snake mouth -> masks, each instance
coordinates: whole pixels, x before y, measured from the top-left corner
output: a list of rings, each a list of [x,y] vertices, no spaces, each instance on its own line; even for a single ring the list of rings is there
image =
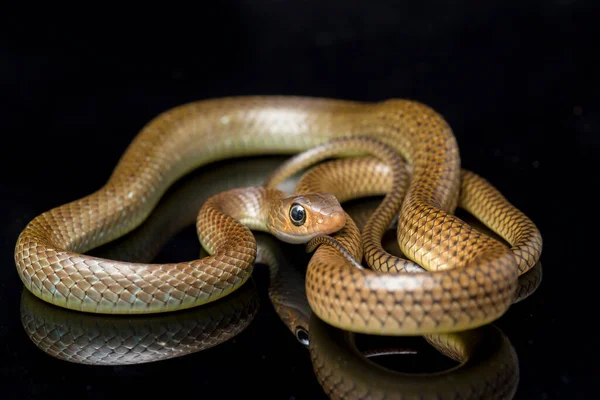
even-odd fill
[[[272,233],[275,237],[284,242],[291,244],[304,244],[309,242],[316,234],[305,234],[301,235],[288,233],[279,231],[276,231]]]

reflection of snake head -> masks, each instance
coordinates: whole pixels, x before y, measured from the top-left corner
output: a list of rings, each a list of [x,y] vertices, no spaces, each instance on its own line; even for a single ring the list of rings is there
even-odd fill
[[[313,193],[309,194],[289,196],[273,202],[268,223],[269,229],[278,239],[288,243],[297,244],[306,243],[316,236],[333,234],[345,226],[346,218],[344,211],[334,195],[326,193]]]
[[[302,257],[306,257],[306,253],[294,246],[283,243],[272,236],[261,232],[256,232],[257,252],[256,263],[267,265],[270,273],[269,298],[276,312],[284,324],[303,346],[308,346],[308,336],[311,311],[305,292],[305,262]]]
[[[274,287],[270,292],[271,301],[274,306],[277,313],[283,322],[293,334],[300,343],[308,348],[309,340],[309,323],[311,315],[310,309],[305,298],[300,298],[303,294],[300,290],[292,292],[290,291],[281,293],[281,288]]]

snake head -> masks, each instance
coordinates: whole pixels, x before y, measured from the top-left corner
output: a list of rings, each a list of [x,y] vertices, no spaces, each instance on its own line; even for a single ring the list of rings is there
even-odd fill
[[[310,193],[290,196],[274,201],[272,205],[268,225],[269,231],[280,240],[288,243],[297,244],[307,243],[316,236],[333,234],[343,228],[346,222],[346,214],[335,196],[328,193]]]

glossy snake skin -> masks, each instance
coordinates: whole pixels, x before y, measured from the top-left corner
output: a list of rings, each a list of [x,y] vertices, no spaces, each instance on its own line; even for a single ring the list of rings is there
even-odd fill
[[[126,365],[153,362],[197,353],[221,344],[242,332],[253,320],[259,309],[255,283],[251,279],[231,295],[204,306],[173,313],[128,316],[116,315],[100,315],[76,312],[49,304],[38,299],[28,291],[23,291],[21,302],[21,319],[25,331],[35,345],[46,353],[56,358],[74,363],[96,365]],[[285,157],[254,157],[209,165],[185,177],[163,197],[158,205],[140,227],[125,236],[95,250],[95,255],[122,261],[149,263],[156,259],[172,237],[195,224],[198,211],[209,198],[221,192],[239,187],[260,185],[276,167],[284,161]],[[295,305],[278,284],[284,277],[278,270],[288,268],[279,241],[268,234],[255,233],[257,244],[257,262],[268,264],[273,278],[269,287],[281,301],[273,304]],[[287,190],[293,190],[294,179],[284,185]],[[301,290],[304,282],[300,280]],[[289,280],[286,271],[285,280]]]
[[[211,100],[184,105],[163,113],[143,128],[120,160],[109,180],[100,190],[84,198],[49,211],[34,219],[19,236],[15,251],[17,270],[26,287],[38,297],[61,306],[78,310],[105,313],[144,313],[174,310],[195,306],[221,298],[242,285],[250,274],[255,255],[255,243],[249,230],[228,214],[245,207],[250,214],[272,197],[262,189],[240,190],[227,197],[217,197],[205,205],[198,220],[198,228],[203,246],[213,253],[210,257],[185,263],[158,265],[128,263],[96,258],[80,254],[128,233],[143,221],[169,186],[184,174],[201,165],[225,158],[262,154],[295,154],[338,137],[371,136],[391,146],[409,162],[411,177],[399,215],[397,235],[400,248],[407,257],[432,272],[417,274],[383,274],[365,270],[358,275],[340,260],[339,254],[324,246],[318,249],[308,266],[307,289],[311,306],[316,313],[331,324],[357,331],[382,334],[416,334],[467,329],[489,322],[504,313],[512,301],[517,281],[517,259],[507,247],[470,227],[451,214],[459,200],[461,174],[458,148],[451,129],[441,116],[425,105],[407,100],[390,100],[378,103],[364,103],[336,100],[284,97],[249,97]],[[347,241],[346,248],[358,259],[362,259],[362,248]],[[340,234],[360,235],[350,219]],[[252,228],[257,228],[255,221],[241,219]],[[539,243],[533,258],[539,257],[541,237]],[[512,206],[503,204],[509,212]]]
[[[329,398],[372,398],[470,398],[475,399],[510,398],[518,382],[518,361],[510,343],[497,328],[487,328],[447,335],[438,335],[429,341],[435,348],[460,362],[459,367],[433,374],[418,374],[394,372],[364,357],[378,352],[357,350],[353,336],[330,327],[313,317],[304,292],[304,275],[290,264],[290,253],[268,234],[257,235],[257,260],[269,266],[271,278],[269,294],[276,311],[288,328],[307,346],[310,334],[309,351],[316,377]],[[207,306],[165,315],[124,317],[120,316],[95,316],[63,309],[41,301],[27,291],[22,292],[21,317],[26,334],[40,350],[58,359],[80,364],[101,365],[126,365],[153,362],[190,355],[220,344],[237,334],[249,324],[257,310],[255,285],[245,285],[232,295]],[[192,179],[160,205],[140,229],[102,250],[102,254],[120,259],[152,260],[172,235],[193,222],[196,211],[208,193],[198,184],[209,184],[203,175]],[[347,209],[361,231],[379,202],[368,200],[347,205]],[[247,183],[252,184],[265,167],[276,165],[270,160],[250,160],[247,165],[255,165]],[[215,178],[229,172],[237,172],[236,181],[245,173],[240,162],[210,171]],[[535,286],[523,281],[533,270],[519,278],[519,286],[529,294]],[[383,245],[397,253],[395,240],[389,235]],[[471,217],[469,224],[477,226],[476,221]],[[210,190],[218,190],[213,183]]]
[[[457,331],[457,326],[473,328],[494,320],[520,295],[512,276],[520,276],[531,270],[538,262],[542,244],[540,234],[533,222],[511,204],[487,181],[470,171],[461,170],[460,194],[458,205],[484,224],[490,234],[483,233],[455,217],[460,223],[455,233],[468,226],[469,235],[479,237],[482,242],[493,241],[494,245],[513,253],[517,264],[505,264],[500,268],[489,271],[478,264],[446,271],[430,272],[409,264],[403,259],[390,254],[381,247],[381,239],[394,218],[388,207],[403,197],[401,173],[394,172],[389,163],[373,158],[356,158],[325,163],[311,169],[301,178],[296,189],[300,192],[317,192],[326,190],[334,194],[341,202],[367,196],[386,195],[378,208],[366,223],[362,235],[350,220],[345,229],[335,236],[359,261],[364,255],[368,265],[375,271],[353,268],[332,248],[319,249],[309,263],[306,289],[311,308],[320,318],[341,329],[370,334],[421,334]],[[370,288],[368,297],[370,301],[363,301],[360,307],[351,307],[356,293],[365,293],[364,287]],[[434,224],[429,224],[430,235],[441,236]],[[464,257],[459,248],[453,258]],[[314,161],[322,156],[315,151],[312,155]],[[345,268],[331,268],[335,263],[345,265]],[[401,230],[402,219],[399,218],[397,232]],[[284,164],[280,169],[295,171]],[[319,251],[327,252],[322,258],[317,256]],[[396,164],[395,169],[401,171],[403,166]],[[502,292],[506,286],[512,286],[508,291]],[[328,280],[339,285],[327,285]],[[365,243],[364,249],[360,246],[361,240]],[[401,252],[406,256],[406,251],[400,247]]]
[[[452,333],[437,333],[425,335],[424,339],[439,352],[456,361],[457,365],[445,370],[429,373],[415,373],[395,371],[379,364],[369,357],[369,353],[386,353],[386,350],[368,352],[357,347],[355,334],[326,324],[305,306],[306,311],[302,312],[302,307],[291,309],[293,317],[285,319],[294,323],[289,329],[296,332],[299,341],[309,346],[310,355],[316,377],[328,397],[336,399],[513,399],[519,382],[519,364],[517,356],[508,338],[496,327],[489,325],[474,329]],[[366,196],[377,196],[387,194],[393,181],[391,168],[377,159],[369,158],[358,158],[324,163],[308,171],[298,182],[299,189],[324,189],[339,196],[345,208],[363,237],[373,235],[373,214],[381,204],[381,198],[375,197],[358,202],[352,201]],[[526,249],[532,251],[536,246],[533,224],[525,217],[510,206],[506,223],[489,223],[497,232],[493,231],[471,214],[464,212],[463,220],[482,233],[510,246],[510,242],[497,233],[504,235],[518,244],[512,248],[519,254]],[[513,303],[519,302],[531,295],[540,284],[542,274],[541,265],[538,261],[532,268],[520,275]],[[464,176],[469,175],[479,181],[479,187],[473,185],[470,179],[463,180],[461,199],[466,199],[475,194],[473,190],[477,188],[497,196],[486,203],[479,215],[488,218],[495,214],[493,205],[501,199],[489,184],[470,172],[463,171]],[[401,257],[402,253],[393,235],[383,235],[382,250],[392,257]],[[356,171],[365,168],[372,172],[363,185],[352,185],[356,178],[350,171]],[[345,242],[354,237],[343,232],[334,236]],[[511,233],[520,232],[520,239],[516,241]],[[288,284],[285,293],[293,292],[293,286]],[[461,200],[458,205],[464,207],[470,203]],[[385,234],[393,232],[393,227],[387,227]],[[302,329],[306,330],[301,337],[297,334]],[[284,276],[294,275],[289,270]]]
[[[317,380],[330,398],[477,398],[510,398],[518,382],[518,361],[510,343],[498,329],[490,327],[455,334],[430,336],[428,340],[435,348],[460,362],[458,367],[432,374],[398,373],[375,363],[365,356],[382,352],[357,350],[353,336],[330,327],[313,317],[305,295],[303,271],[290,265],[292,254],[270,235],[257,233],[257,261],[269,266],[270,273],[269,296],[280,318],[301,343],[308,346]],[[207,306],[165,315],[128,317],[116,316],[96,316],[58,308],[38,300],[26,290],[22,295],[21,318],[26,333],[39,349],[58,359],[81,364],[102,365],[126,365],[152,362],[189,355],[217,345],[237,334],[249,324],[257,310],[255,285],[245,285],[232,295]],[[163,200],[141,227],[131,234],[100,249],[99,254],[121,260],[148,261],[153,260],[170,238],[185,227],[193,224],[197,211],[209,196],[238,186],[259,184],[283,159],[250,159],[204,169],[189,177]],[[344,208],[362,231],[381,200],[374,198],[345,204]],[[315,171],[335,188],[344,182],[338,179],[341,163],[324,164]],[[540,282],[530,278],[535,268],[519,278],[519,293],[528,296]],[[394,236],[386,235],[383,242],[385,248],[395,255],[400,255]],[[496,235],[477,223],[476,219],[466,214],[466,222],[489,235]],[[380,185],[387,179],[384,173]]]

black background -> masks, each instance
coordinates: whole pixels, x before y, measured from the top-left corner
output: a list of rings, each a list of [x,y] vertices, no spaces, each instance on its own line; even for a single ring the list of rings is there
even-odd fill
[[[60,9],[31,4],[7,5],[1,16],[0,62],[2,155],[1,201],[3,237],[0,283],[0,343],[3,383],[15,397],[109,397],[121,392],[142,397],[163,390],[170,395],[242,397],[323,398],[307,354],[279,322],[274,312],[265,305],[252,325],[231,345],[179,359],[135,367],[102,368],[73,365],[52,359],[37,349],[25,335],[18,315],[22,286],[11,259],[17,235],[29,220],[46,210],[90,193],[105,181],[123,150],[142,126],[165,109],[193,100],[243,94],[290,94],[374,101],[395,97],[416,99],[433,107],[451,123],[459,143],[463,166],[485,176],[538,225],[544,238],[542,285],[532,297],[512,309],[496,323],[510,339],[519,357],[521,371],[518,398],[591,398],[592,376],[598,377],[596,331],[591,324],[597,312],[596,247],[585,240],[586,228],[594,224],[595,197],[583,187],[597,155],[599,118],[596,70],[598,10],[593,1],[449,2],[256,1],[193,2],[188,5],[148,3],[128,9],[124,2],[116,6],[81,3],[79,7]],[[259,274],[258,284],[265,304],[266,278]],[[191,235],[176,239],[188,244]]]

